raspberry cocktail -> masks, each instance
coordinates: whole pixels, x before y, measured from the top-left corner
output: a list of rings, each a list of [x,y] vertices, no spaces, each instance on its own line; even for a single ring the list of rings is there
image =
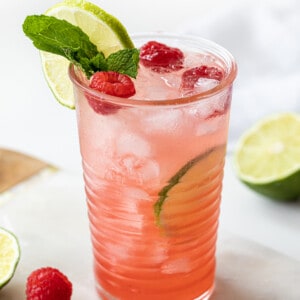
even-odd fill
[[[224,162],[225,157],[232,87],[236,74],[235,63],[231,55],[223,48],[206,40],[160,34],[154,35],[135,36],[134,43],[141,53],[136,80],[114,72],[95,73],[89,80],[74,66],[70,66],[70,76],[74,85],[80,142],[94,255],[94,267],[99,295],[104,299],[167,299],[208,299],[214,287],[215,267],[215,254]]]

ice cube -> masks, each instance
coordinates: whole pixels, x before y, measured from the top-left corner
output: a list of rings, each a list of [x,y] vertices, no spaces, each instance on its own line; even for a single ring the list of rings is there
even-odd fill
[[[149,261],[153,264],[160,264],[164,262],[167,258],[167,250],[165,249],[168,249],[166,243],[158,241],[154,241],[152,242],[151,251],[151,256],[148,256],[148,261]]]
[[[138,135],[137,134],[133,134],[129,132],[126,132],[122,134],[116,139],[116,151],[118,155],[119,156],[123,156],[127,154],[131,154],[138,157],[146,157],[150,156],[151,152],[151,147],[149,143],[144,139]]]
[[[196,128],[195,129],[195,134],[196,136],[200,136],[208,134],[211,134],[219,130],[224,127],[224,115],[220,115],[212,118],[209,118],[203,122],[200,122]]]
[[[117,265],[119,264],[121,260],[127,260],[129,257],[129,252],[128,243],[130,243],[130,239],[131,238],[127,237],[127,240],[120,241],[120,237],[118,237],[118,242],[114,242],[114,243],[106,241],[102,241],[102,243],[105,247],[106,251],[106,255],[110,256],[109,257],[109,260],[111,265]]]
[[[180,86],[181,77],[178,72],[162,73],[153,71],[148,68],[140,67],[139,73],[136,82],[135,80],[136,94],[131,98],[133,99],[156,100],[164,100],[168,99],[177,98],[181,96],[178,90],[178,86]]]
[[[192,265],[189,259],[185,257],[181,257],[183,258],[172,259],[174,260],[169,260],[162,265],[161,268],[161,272],[165,274],[185,273],[187,273],[191,271],[192,269]]]
[[[140,157],[133,154],[129,154],[125,155],[112,158],[114,162],[110,170],[113,174],[113,178],[117,179],[118,177],[121,182],[129,182],[130,184],[134,184],[140,186],[146,185],[150,184],[150,186],[155,186],[158,184],[159,170],[159,166],[156,161],[149,158],[144,157]]]
[[[167,133],[173,135],[176,131],[177,135],[182,129],[181,127],[183,120],[183,113],[180,107],[176,108],[166,107],[162,107],[160,108],[156,108],[151,110],[145,111],[142,122],[144,126],[143,128],[147,133],[154,134],[160,133],[163,134]]]
[[[219,81],[214,79],[203,78],[199,78],[195,85],[194,84],[194,89],[196,93],[201,92],[207,91],[214,88],[215,87],[219,84]]]

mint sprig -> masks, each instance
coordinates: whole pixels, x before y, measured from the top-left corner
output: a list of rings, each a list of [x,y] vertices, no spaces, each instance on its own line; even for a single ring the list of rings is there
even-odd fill
[[[139,59],[139,50],[135,48],[120,50],[110,55],[106,58],[102,52],[98,50],[96,46],[92,43],[87,35],[78,27],[64,20],[58,19],[52,16],[40,15],[34,15],[30,16],[27,16],[23,24],[23,30],[26,36],[32,40],[35,47],[40,50],[63,56],[73,64],[81,68],[89,79],[96,71],[113,71],[125,74],[136,79]]]

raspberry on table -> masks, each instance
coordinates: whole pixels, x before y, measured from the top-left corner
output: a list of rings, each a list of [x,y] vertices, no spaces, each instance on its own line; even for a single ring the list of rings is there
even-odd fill
[[[183,52],[179,48],[170,47],[162,43],[155,41],[150,41],[143,45],[140,50],[140,60],[143,65],[152,69],[153,71],[161,73],[175,71],[179,70],[183,68],[184,56]]]
[[[94,74],[91,80],[89,87],[93,89],[106,94],[123,98],[127,98],[132,96],[136,93],[134,84],[130,77],[126,75],[111,71],[99,71]],[[121,106],[103,101],[87,93],[87,99],[90,105],[96,113],[105,114],[111,114],[116,112]]]
[[[205,65],[202,65],[202,66],[189,69],[184,72],[182,76],[182,80],[181,87],[185,89],[193,89],[197,81],[201,78],[213,79],[219,81],[223,80],[223,72],[218,69],[219,68],[213,67],[209,67]]]
[[[36,270],[31,273],[27,278],[26,291],[26,300],[70,300],[72,293],[72,284],[65,275],[55,268],[49,267],[45,267]]]

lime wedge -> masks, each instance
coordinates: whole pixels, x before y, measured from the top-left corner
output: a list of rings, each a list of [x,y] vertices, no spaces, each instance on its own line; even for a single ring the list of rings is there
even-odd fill
[[[0,289],[6,285],[14,275],[15,271],[19,261],[20,255],[20,250],[18,241],[14,234],[0,227]]]
[[[235,166],[239,179],[254,190],[268,197],[280,200],[296,200],[300,195],[300,116],[292,113],[282,113],[265,118],[248,130],[240,139],[237,146],[234,157]]]
[[[196,232],[195,227],[199,230],[203,224],[208,224],[211,220],[212,226],[217,221],[219,210],[219,204],[221,189],[221,185],[223,174],[224,159],[226,150],[225,146],[220,146],[196,157],[188,162],[170,179],[168,184],[160,191],[158,200],[154,206],[154,211],[157,223],[168,235],[181,235]]]
[[[105,12],[105,11],[93,4],[82,0],[66,0],[55,5],[46,11],[46,15],[55,17],[59,19],[63,19],[80,28],[88,35],[92,43],[96,45],[99,51],[102,51],[106,57],[107,56],[112,53],[125,48],[133,48],[134,46],[124,26],[116,18]],[[75,101],[74,101],[72,84],[69,78],[68,71],[69,61],[63,57],[46,52],[41,51],[42,66],[46,80],[55,97],[61,104],[70,108],[75,108]]]

